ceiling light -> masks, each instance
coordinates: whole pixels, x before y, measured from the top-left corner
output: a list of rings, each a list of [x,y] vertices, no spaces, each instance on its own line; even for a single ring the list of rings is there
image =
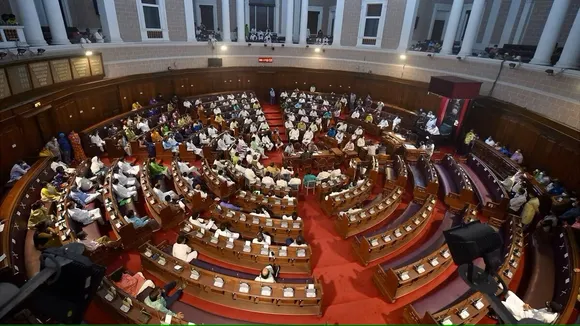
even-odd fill
[[[406,58],[407,58],[405,54],[401,54],[399,58],[402,60],[406,60]]]
[[[320,48],[316,48],[313,50],[317,53],[319,53],[321,51]]]
[[[88,50],[85,52],[86,57],[87,56],[90,56],[94,53],[92,51]]]
[[[219,48],[223,51],[226,51],[228,49],[226,45],[223,45]]]

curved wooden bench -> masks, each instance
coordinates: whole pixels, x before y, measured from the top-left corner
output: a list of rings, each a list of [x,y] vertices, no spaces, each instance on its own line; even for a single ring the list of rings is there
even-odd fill
[[[387,163],[387,166],[385,168],[385,179],[384,188],[390,190],[399,187],[405,188],[407,184],[408,179],[408,170],[406,165],[403,159],[400,155],[395,155],[392,163]]]
[[[409,163],[409,170],[412,172],[414,181],[414,188],[413,195],[415,200],[421,203],[429,196],[438,194],[439,186],[439,180],[435,168],[433,164],[426,155],[420,155],[416,162]]]
[[[325,196],[336,190],[344,188],[350,181],[349,177],[344,174],[342,174],[335,178],[322,182],[317,182],[315,190],[318,196],[319,200],[323,200]]]
[[[159,224],[164,230],[175,226],[181,222],[185,218],[184,213],[176,204],[168,204],[161,200],[153,191],[153,187],[151,183],[149,172],[149,167],[150,159],[147,159],[144,163],[139,172],[139,176],[143,193],[148,211],[151,215]]]
[[[329,195],[323,199],[321,203],[321,207],[324,212],[329,215],[333,215],[341,211],[344,211],[361,203],[368,198],[372,190],[373,185],[371,180],[367,178],[360,185],[353,187],[347,191],[333,196]]]
[[[302,247],[294,247],[274,245],[265,246],[260,244],[256,244],[239,239],[234,239],[232,243],[223,237],[215,238],[214,233],[210,231],[201,232],[199,227],[193,225],[189,222],[185,220],[182,231],[188,234],[189,239],[194,248],[202,254],[217,260],[233,265],[251,269],[258,273],[267,264],[277,264],[281,266],[284,273],[311,273],[311,260],[312,252],[310,246]],[[249,242],[249,247],[245,245]]]
[[[206,185],[210,190],[215,195],[221,198],[227,198],[233,194],[237,190],[238,186],[236,184],[228,185],[226,181],[223,181],[219,179],[217,174],[212,170],[207,159],[204,158],[202,161],[201,170],[202,179],[203,179]]]
[[[277,218],[269,218],[233,210],[219,205],[214,205],[211,210],[212,215],[217,220],[230,223],[235,230],[241,233],[244,238],[254,239],[257,233],[261,230],[271,236],[274,243],[284,243],[290,237],[294,239],[303,232],[303,221],[285,220]]]
[[[198,192],[193,190],[187,181],[183,177],[177,164],[177,160],[173,160],[171,169],[173,177],[174,187],[177,194],[182,195],[186,199],[185,204],[188,208],[188,210],[192,213],[202,212],[209,208],[213,202],[210,197],[202,198],[202,195]]]
[[[161,280],[166,282],[176,280],[184,282],[188,286],[183,290],[188,294],[213,303],[237,309],[259,313],[286,315],[311,315],[320,316],[322,312],[322,306],[323,292],[321,284],[315,279],[314,284],[270,283],[264,283],[230,276],[197,267],[192,267],[174,258],[148,243],[140,248],[143,268]],[[285,289],[292,289],[293,296],[285,296]],[[247,286],[247,291],[241,291],[240,287],[244,282]],[[264,286],[270,289],[269,294],[264,292]]]
[[[446,154],[436,167],[445,187],[450,189],[446,189],[444,201],[452,210],[459,211],[464,208],[466,204],[475,204],[476,202],[472,184],[464,170],[454,159],[451,155]]]
[[[365,267],[372,261],[382,258],[398,250],[406,245],[411,241],[422,234],[428,224],[434,210],[436,201],[435,196],[429,196],[419,211],[402,224],[381,233],[370,236],[363,236],[355,238],[352,245],[355,253]]]
[[[297,211],[297,198],[281,198],[259,194],[254,194],[247,191],[238,191],[232,200],[233,203],[246,211],[252,211],[262,206],[270,209],[275,216],[290,215]]]
[[[397,187],[378,202],[369,207],[367,207],[360,211],[350,214],[341,212],[339,213],[335,222],[335,227],[338,233],[345,239],[349,237],[363,232],[377,225],[386,221],[394,211],[402,200],[403,190],[402,188]]]
[[[406,321],[410,323],[431,324],[447,324],[451,323],[455,325],[468,324],[477,324],[488,313],[490,304],[488,300],[479,292],[470,293],[468,290],[468,296],[460,299],[455,302],[434,313],[427,312],[421,318],[411,304],[404,307],[404,317]],[[509,223],[504,226],[507,228],[507,235],[510,240],[506,244],[504,257],[504,261],[498,272],[499,277],[509,286],[511,279],[517,270],[524,247],[523,240],[523,231],[521,226],[517,221],[518,216],[512,216]]]

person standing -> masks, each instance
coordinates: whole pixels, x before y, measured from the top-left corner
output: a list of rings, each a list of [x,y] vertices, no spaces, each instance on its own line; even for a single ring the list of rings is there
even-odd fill
[[[62,154],[62,158],[65,164],[70,165],[71,162],[72,148],[69,141],[66,137],[64,133],[60,133],[59,135],[58,142],[60,150]]]
[[[81,140],[78,134],[77,134],[74,130],[69,133],[68,138],[72,147],[73,152],[74,156],[74,161],[80,164],[82,162],[86,160],[87,160],[87,158],[85,154],[81,144]]]
[[[273,105],[276,103],[276,97],[275,90],[272,88],[271,87],[269,92],[270,98],[270,104]]]

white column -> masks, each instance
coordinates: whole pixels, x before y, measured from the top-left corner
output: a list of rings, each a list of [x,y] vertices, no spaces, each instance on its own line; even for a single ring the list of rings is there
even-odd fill
[[[407,0],[406,5],[404,16],[399,44],[397,51],[400,52],[406,52],[409,46],[409,42],[410,42],[415,21],[416,13],[418,6],[418,0]]]
[[[52,38],[51,43],[53,45],[61,45],[70,44],[67,34],[63,18],[58,0],[43,0],[44,5],[49,25]]]
[[[240,43],[244,43],[246,42],[245,33],[245,19],[244,0],[236,0],[236,22],[238,31],[237,38],[237,42]]]
[[[186,24],[185,29],[186,27],[186,41],[191,42],[197,42],[196,36],[195,33],[196,26],[195,19],[195,14],[194,9],[193,0],[184,0],[184,12]]]
[[[229,0],[222,0],[222,40],[225,42],[231,42],[231,36],[230,21]]]
[[[580,68],[580,9],[577,14],[568,36],[561,55],[559,60],[556,64],[555,67],[561,68],[576,69]]]
[[[470,16],[462,44],[461,49],[458,55],[461,56],[471,56],[474,45],[475,44],[478,31],[482,18],[485,7],[485,0],[474,0]]]
[[[521,0],[512,0],[509,9],[505,24],[498,45],[499,48],[502,48],[504,44],[509,44],[510,42],[509,40],[516,21],[518,11],[521,4]],[[520,15],[520,20],[526,20],[523,11],[521,17]]]
[[[333,31],[333,39],[332,46],[338,47],[340,46],[341,38],[342,26],[344,14],[344,10],[345,0],[336,0],[336,4],[334,24]]]
[[[275,8],[274,12],[275,12],[274,22],[275,28],[273,29],[274,33],[275,31],[279,36],[281,32],[281,0],[275,0]]]
[[[287,0],[286,5],[287,3],[286,12],[286,24],[285,43],[288,44],[292,44],[293,26],[293,18],[294,0]]]
[[[32,46],[46,46],[47,44],[43,36],[40,23],[34,2],[32,1],[11,0],[10,3],[12,9],[18,17],[18,21],[22,24],[24,28],[24,32],[26,39],[27,43]]]
[[[440,53],[449,55],[453,53],[452,52],[454,42],[456,34],[459,24],[463,8],[464,0],[454,0],[449,17],[449,21],[448,21],[441,50]]]
[[[301,8],[300,25],[299,40],[299,44],[304,45],[307,43],[307,31],[308,9],[308,0],[301,0]]]
[[[548,18],[546,22],[536,50],[535,55],[529,63],[541,65],[549,65],[551,64],[550,60],[554,50],[570,3],[570,0],[557,0],[553,2]],[[579,37],[577,34],[575,37]]]
[[[481,43],[482,43],[483,48],[489,47],[493,31],[496,25],[497,16],[498,16],[502,1],[503,0],[493,0],[493,3],[490,12],[483,38]],[[515,0],[514,2],[519,2],[519,0]]]
[[[114,0],[97,0],[97,6],[99,11],[101,26],[102,26],[103,34],[105,37],[105,41],[109,43],[116,43],[123,42],[120,33],[115,5]],[[186,18],[186,28],[190,28]],[[192,9],[191,11],[191,15],[193,15]],[[186,11],[186,16],[187,18],[187,9]],[[189,0],[190,4],[192,2]]]
[[[525,2],[518,24],[516,31],[512,40],[507,39],[506,43],[509,42],[513,44],[520,44],[523,34],[525,27],[526,27],[530,17],[533,6],[536,3],[532,1],[534,0],[525,0]]]

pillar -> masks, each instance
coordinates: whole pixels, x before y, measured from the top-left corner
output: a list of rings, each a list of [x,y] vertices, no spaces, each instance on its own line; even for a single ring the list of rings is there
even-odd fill
[[[561,68],[576,69],[580,69],[580,9],[577,14],[566,41],[564,45],[563,51],[558,62],[556,63],[555,67]]]
[[[27,1],[21,1],[11,0],[10,2],[12,10],[17,13],[18,17],[18,21],[23,25],[24,29],[25,38],[27,43],[32,46],[46,46],[47,44],[44,38],[34,2],[33,0]]]
[[[332,37],[333,36],[332,46],[340,47],[341,38],[342,26],[344,14],[344,10],[345,0],[336,0],[335,18]]]
[[[477,35],[482,18],[485,7],[485,0],[474,0],[472,7],[471,14],[467,25],[465,34],[462,43],[461,49],[458,56],[471,56],[476,41]]]
[[[406,5],[399,44],[397,51],[400,52],[406,52],[409,46],[409,43],[411,39],[414,26],[415,23],[416,11],[418,7],[418,0],[407,0]]]
[[[508,13],[506,20],[498,45],[499,48],[502,48],[506,44],[510,44],[510,37],[515,24],[519,8],[521,4],[521,0],[512,0],[509,8]],[[520,20],[526,20],[523,11]]]
[[[222,41],[225,42],[231,42],[231,36],[230,21],[229,0],[222,0]]]
[[[236,21],[238,33],[237,36],[237,42],[242,43],[246,42],[245,33],[245,19],[244,0],[236,0]]]
[[[287,0],[286,3],[287,4],[286,11],[286,24],[285,43],[288,44],[292,44],[293,26],[293,18],[294,0]]]
[[[63,45],[70,44],[67,34],[65,26],[64,21],[58,0],[43,0],[45,11],[49,25],[52,38],[51,43],[53,45]]]
[[[279,36],[281,32],[281,0],[276,0],[275,3],[275,15],[274,22],[275,26],[272,30],[272,31],[277,33]]]
[[[551,57],[555,48],[570,2],[570,0],[558,0],[553,2],[548,18],[546,22],[534,56],[530,62],[531,64],[544,65],[551,65]]]
[[[300,23],[299,40],[299,44],[304,45],[306,45],[307,41],[308,34],[307,31],[308,9],[308,0],[301,0],[301,8]],[[315,33],[318,31],[314,31]]]
[[[454,0],[449,17],[449,21],[448,21],[441,50],[440,53],[448,55],[452,54],[453,46],[456,34],[459,24],[463,8],[464,0]]]
[[[483,48],[487,47],[494,46],[490,44],[493,31],[496,25],[497,16],[498,16],[502,1],[503,0],[493,0],[493,2],[487,23],[483,38],[481,43],[482,43]],[[518,3],[518,0],[513,1]]]
[[[532,8],[534,3],[532,2],[535,0],[525,0],[525,1],[520,17],[516,31],[514,35],[513,40],[508,40],[510,43],[515,44],[520,44],[521,40],[523,36],[524,30],[529,20],[531,14]]]
[[[97,0],[97,6],[99,11],[101,26],[102,26],[103,34],[105,37],[105,42],[110,43],[116,43],[123,42],[120,33],[115,5],[114,0]],[[186,28],[190,28],[189,23],[186,18]],[[190,10],[191,15],[193,16],[193,12],[194,11]],[[188,41],[189,39],[189,30],[188,32]],[[194,37],[196,32],[193,32]],[[187,9],[186,11],[186,16],[187,18]]]

